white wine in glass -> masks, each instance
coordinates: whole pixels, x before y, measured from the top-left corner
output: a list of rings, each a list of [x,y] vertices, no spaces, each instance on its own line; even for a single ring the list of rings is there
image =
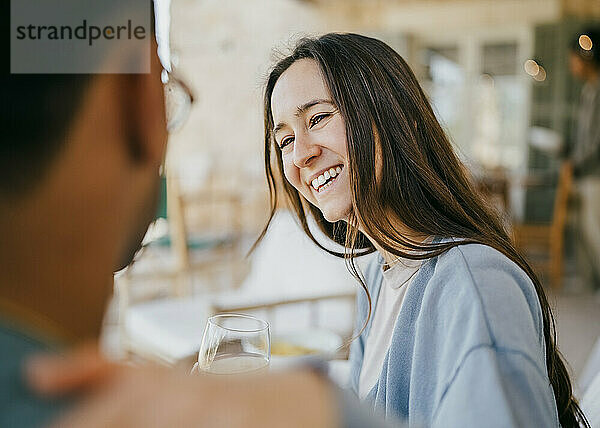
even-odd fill
[[[240,314],[219,314],[209,318],[206,325],[198,359],[197,367],[199,371],[216,375],[226,375],[255,373],[267,369],[270,359],[270,333],[268,323],[253,316]]]

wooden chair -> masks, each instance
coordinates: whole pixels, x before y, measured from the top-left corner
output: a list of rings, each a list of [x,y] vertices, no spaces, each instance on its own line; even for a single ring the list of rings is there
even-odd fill
[[[186,352],[187,338],[192,333],[184,330],[198,326],[203,327],[206,317],[212,313],[210,302],[204,295],[216,287],[219,278],[229,288],[239,285],[245,273],[244,255],[241,246],[242,233],[240,220],[241,202],[239,195],[209,188],[190,193],[183,193],[177,177],[167,177],[167,206],[169,226],[169,235],[161,242],[151,243],[139,261],[115,278],[115,290],[118,298],[121,333],[121,345],[126,354],[163,362],[172,363]],[[202,285],[198,291],[201,296],[194,296],[196,285]],[[189,219],[195,215],[195,224]]]
[[[326,255],[311,242],[296,223],[291,213],[283,212],[277,214],[265,239],[252,256],[252,268],[240,288],[193,295],[183,288],[183,299],[175,292],[162,298],[139,303],[120,296],[121,310],[122,344],[129,356],[171,364],[184,361],[198,350],[207,317],[217,312],[249,312],[271,322],[273,334],[316,335],[319,343],[323,343],[323,338],[338,338],[341,342],[351,334],[354,323],[354,299],[357,288],[354,280],[345,267],[343,260]],[[119,291],[134,291],[141,285],[158,280],[155,274],[149,273],[141,283],[127,284],[137,278],[124,274],[117,279]],[[178,275],[162,280],[176,291]],[[192,255],[182,266],[192,268],[194,262]],[[180,230],[180,236],[173,239],[183,239],[184,235]],[[336,341],[327,339],[331,343]]]
[[[512,224],[513,236],[517,247],[527,254],[534,254],[545,253],[546,257],[542,260],[533,260],[534,265],[541,273],[549,275],[552,288],[558,290],[562,287],[562,280],[564,269],[564,232],[567,219],[567,211],[568,201],[572,186],[572,165],[566,161],[560,168],[553,209],[552,220],[549,224]]]
[[[241,220],[243,216],[241,195],[235,192],[218,188],[213,183],[203,189],[188,193],[183,193],[176,177],[167,181],[168,213],[171,229],[170,233],[171,243],[177,263],[176,269],[180,277],[175,294],[181,296],[188,294],[189,276],[201,273],[210,282],[215,282],[216,274],[225,269],[228,274],[228,287],[235,287],[242,281],[245,272],[244,255],[242,249],[243,228]]]

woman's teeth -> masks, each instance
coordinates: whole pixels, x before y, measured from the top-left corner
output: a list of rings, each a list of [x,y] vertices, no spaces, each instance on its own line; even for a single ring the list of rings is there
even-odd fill
[[[338,166],[334,168],[333,167],[323,173],[313,180],[311,184],[314,189],[318,191],[323,186],[342,172],[342,167]]]

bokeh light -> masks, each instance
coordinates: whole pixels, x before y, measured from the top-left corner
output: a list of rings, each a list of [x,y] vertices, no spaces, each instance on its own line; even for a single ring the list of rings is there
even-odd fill
[[[536,61],[531,59],[529,59],[525,61],[524,66],[525,72],[532,77],[538,74],[540,68]]]
[[[587,51],[591,50],[593,46],[593,45],[592,41],[588,35],[582,34],[579,38],[579,46],[583,49]]]

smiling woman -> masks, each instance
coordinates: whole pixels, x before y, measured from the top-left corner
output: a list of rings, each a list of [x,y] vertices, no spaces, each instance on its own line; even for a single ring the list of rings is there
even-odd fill
[[[271,196],[272,219],[278,203],[276,177],[271,166],[273,152],[284,190],[307,235],[323,250],[344,258],[366,293],[358,298],[357,336],[350,351],[352,386],[357,395],[388,416],[398,416],[421,426],[588,426],[572,394],[570,380],[555,343],[553,317],[540,282],[513,245],[500,220],[474,188],[407,63],[382,41],[354,34],[328,34],[315,39],[302,39],[290,55],[280,60],[269,75],[264,96],[265,165]],[[328,238],[345,246],[344,254],[331,251],[313,237],[306,216],[312,215]],[[361,275],[356,267],[354,257],[378,251],[379,255]]]

